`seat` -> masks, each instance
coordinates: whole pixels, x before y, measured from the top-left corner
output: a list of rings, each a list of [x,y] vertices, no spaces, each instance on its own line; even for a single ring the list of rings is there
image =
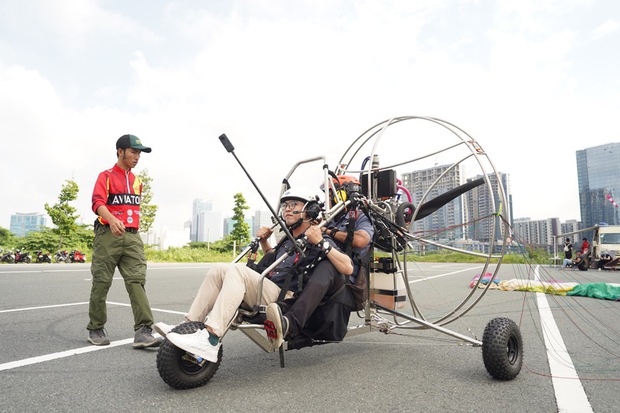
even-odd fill
[[[620,257],[619,257],[612,260],[603,267],[605,269],[607,269],[611,271],[616,271],[617,266],[620,264]]]

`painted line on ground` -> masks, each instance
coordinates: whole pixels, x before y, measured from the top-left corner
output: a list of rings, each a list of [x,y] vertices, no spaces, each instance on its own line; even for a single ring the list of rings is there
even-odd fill
[[[0,313],[4,313],[15,312],[23,311],[36,310],[54,308],[65,307],[79,305],[86,305],[90,303],[88,302],[79,302],[77,303],[73,303],[54,305],[41,306],[33,307],[20,308],[5,310],[0,310]]]
[[[75,349],[58,352],[0,364],[0,371],[8,370],[49,361],[101,350],[117,347],[123,345],[133,343],[133,338],[129,338],[121,340],[113,341],[109,345],[103,346],[88,345],[90,346]],[[0,313],[5,313],[22,311],[37,310],[82,305],[88,305],[89,302],[74,303],[55,305],[33,307],[5,310],[1,310]],[[159,312],[182,315],[187,314],[183,312],[152,308],[152,312]],[[107,304],[121,306],[130,307],[131,304],[106,301]],[[162,337],[158,334],[154,333],[153,337]]]
[[[580,413],[593,412],[592,408],[582,385],[571,358],[567,350],[557,325],[545,294],[543,293],[536,293],[537,302],[545,344],[556,401],[559,412],[571,412]],[[540,282],[539,271],[541,266],[537,266],[534,271],[535,279]]]
[[[133,338],[121,340],[111,342],[110,345],[102,346],[96,346],[92,345],[85,347],[49,354],[1,364],[0,365],[0,371],[8,370],[21,367],[67,357],[115,347],[128,344],[133,342]]]
[[[420,279],[414,280],[409,281],[410,284],[429,280],[443,277],[456,274],[481,268],[485,267],[483,266],[479,266],[475,267],[472,267],[461,270],[438,275],[429,277],[425,277]]]
[[[154,312],[159,312],[166,313],[183,315],[183,316],[187,314],[187,312],[183,312],[171,310],[152,308],[151,311]],[[106,302],[107,304],[111,304],[121,306],[130,307],[131,305],[132,304],[107,301]]]

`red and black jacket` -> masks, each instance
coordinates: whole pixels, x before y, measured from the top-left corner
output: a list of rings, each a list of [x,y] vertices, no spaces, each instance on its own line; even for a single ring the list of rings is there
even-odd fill
[[[123,222],[126,228],[139,229],[140,207],[142,188],[142,182],[139,177],[135,176],[130,169],[125,171],[116,164],[111,168],[100,173],[96,181],[92,196],[92,208],[96,215],[100,205],[105,205],[112,214]],[[109,224],[106,220],[99,216],[98,219],[104,226]]]

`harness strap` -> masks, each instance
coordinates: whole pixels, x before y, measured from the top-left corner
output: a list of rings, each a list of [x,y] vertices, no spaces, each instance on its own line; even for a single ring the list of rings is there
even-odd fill
[[[300,255],[301,254],[297,253],[292,267],[289,270],[284,283],[282,287],[278,296],[277,301],[280,302],[284,300],[292,279],[294,275],[298,275],[298,279],[304,277],[299,277],[300,269],[298,265]],[[298,285],[299,287],[299,280]],[[302,285],[303,287],[303,280]]]

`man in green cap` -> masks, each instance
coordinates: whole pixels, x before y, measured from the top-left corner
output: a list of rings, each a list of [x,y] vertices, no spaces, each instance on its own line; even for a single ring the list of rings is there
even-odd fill
[[[144,146],[136,136],[127,134],[120,137],[116,142],[117,163],[111,168],[100,173],[95,184],[92,197],[92,209],[98,216],[94,226],[95,234],[91,266],[92,280],[89,309],[88,341],[95,345],[109,345],[110,341],[104,328],[107,318],[106,298],[113,279],[114,272],[117,267],[124,280],[130,301],[134,318],[134,348],[156,347],[161,341],[152,336],[153,317],[145,290],[146,272],[147,265],[143,242],[139,234],[140,205],[142,190],[142,181],[131,172],[138,162],[142,152],[150,153],[152,148]]]

